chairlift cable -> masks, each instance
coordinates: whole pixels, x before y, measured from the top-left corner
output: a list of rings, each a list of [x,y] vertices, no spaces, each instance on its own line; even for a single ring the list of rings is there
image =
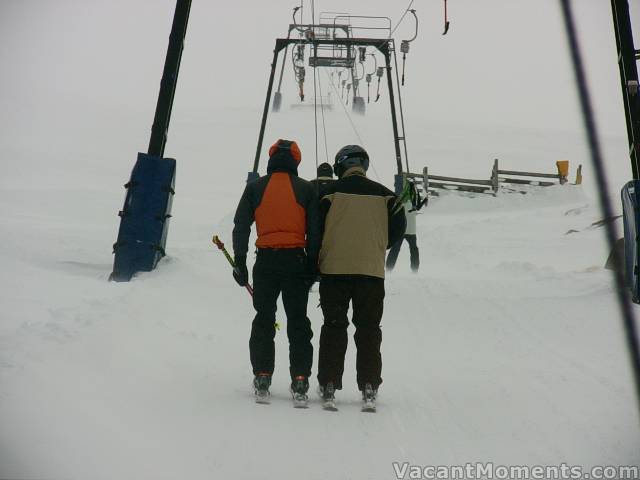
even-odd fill
[[[403,14],[400,19],[392,30],[389,35],[389,38],[391,38],[393,34],[402,22],[408,13],[409,13],[412,6],[415,0],[411,0],[408,6],[405,10]]]
[[[345,105],[341,100],[340,104],[358,140],[361,145],[364,145],[364,142],[357,129],[354,122]],[[377,180],[381,182],[380,176],[379,176],[374,164],[371,161],[370,166],[372,169]],[[338,94],[336,87],[332,84],[335,93]]]
[[[320,101],[322,120],[323,131],[325,151],[326,162],[329,163],[328,150],[327,135],[325,119],[324,108],[324,104],[322,98],[322,88],[321,79],[318,75],[318,88],[320,93],[320,97],[321,103]]]
[[[314,113],[315,147],[315,158],[316,174],[316,178],[318,178],[317,172],[319,164],[318,161],[318,126],[317,103],[317,67],[313,68],[314,76],[313,74],[314,84]],[[315,41],[315,4],[314,0],[311,0],[312,26],[312,38],[313,42],[312,44],[313,54],[317,62],[317,44]]]

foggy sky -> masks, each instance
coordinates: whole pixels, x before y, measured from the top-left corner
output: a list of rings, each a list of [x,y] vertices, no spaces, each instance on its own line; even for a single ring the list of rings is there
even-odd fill
[[[0,0],[0,104],[2,108],[0,144],[16,152],[41,139],[50,152],[64,152],[76,135],[92,139],[98,150],[117,141],[132,151],[145,149],[153,116],[175,2],[171,0]],[[440,0],[417,0],[414,4],[420,18],[420,33],[409,54],[404,98],[409,131],[418,149],[423,122],[449,126],[453,131],[463,125],[500,126],[580,132],[582,127],[558,0],[449,0],[450,33],[443,37],[443,6]],[[285,35],[293,5],[292,0],[246,1],[193,0],[172,123],[188,117],[223,119],[228,109],[260,110],[263,104],[274,39]],[[600,0],[578,0],[574,4],[601,132],[625,140],[625,129],[609,1]],[[351,13],[390,16],[395,23],[408,3],[373,0],[317,0],[316,11],[347,10]],[[394,35],[398,40],[413,35],[413,24],[409,16]],[[640,26],[640,0],[631,0],[632,14]],[[292,102],[296,96],[288,74],[287,98]],[[127,123],[131,136],[119,134],[117,127]],[[257,127],[259,118],[251,118],[251,125]],[[308,7],[304,19],[310,21]]]

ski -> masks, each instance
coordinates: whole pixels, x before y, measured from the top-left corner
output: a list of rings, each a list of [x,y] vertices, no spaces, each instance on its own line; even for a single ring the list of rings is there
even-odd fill
[[[328,400],[324,400],[322,406],[323,410],[335,412],[338,411],[336,404],[335,399],[326,399]]]
[[[308,408],[308,397],[306,394],[294,393],[292,395],[294,408],[304,409]]]
[[[259,404],[270,404],[270,394],[268,390],[264,391],[260,391],[256,390],[255,393],[255,402]]]
[[[375,413],[376,411],[376,404],[375,400],[368,399],[370,400],[363,400],[363,403],[361,409],[362,412],[371,413]]]
[[[328,411],[332,411],[334,412],[338,410],[336,406],[335,397],[335,391],[334,387],[332,383],[329,383],[324,387],[319,384],[317,392],[319,396],[322,401],[322,406],[323,410]]]
[[[376,405],[377,389],[374,389],[371,384],[367,383],[364,388],[362,395],[362,399],[363,401],[361,411],[363,412],[376,413]]]
[[[290,388],[290,392],[292,396],[294,408],[308,408],[308,397],[307,392],[309,387],[308,378],[304,375],[298,375],[292,378],[292,382]]]
[[[253,381],[253,385],[256,403],[261,404],[270,404],[270,395],[269,388],[271,384],[271,374],[267,373],[260,373],[255,376]]]

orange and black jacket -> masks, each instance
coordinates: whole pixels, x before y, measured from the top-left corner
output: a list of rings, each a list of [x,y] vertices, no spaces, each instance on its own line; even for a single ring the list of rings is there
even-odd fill
[[[279,151],[270,158],[266,175],[246,185],[234,217],[233,244],[235,256],[246,257],[252,223],[256,222],[257,236],[256,247],[277,249],[304,248],[309,258],[317,261],[320,245],[320,230],[317,193],[315,188],[308,182],[297,176],[297,164],[290,153]]]

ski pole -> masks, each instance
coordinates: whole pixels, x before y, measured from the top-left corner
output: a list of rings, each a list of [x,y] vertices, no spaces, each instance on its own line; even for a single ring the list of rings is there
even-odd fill
[[[236,266],[234,259],[230,255],[227,250],[224,244],[216,234],[212,238],[212,242],[221,250],[234,270]],[[248,283],[244,286],[253,298],[253,287]]]
[[[221,240],[217,235],[213,235],[212,242],[221,250],[232,267],[232,269],[236,267],[234,259],[231,257],[224,244]],[[245,286],[246,289],[253,298],[254,293],[252,287],[248,282]],[[280,331],[280,326],[278,322],[275,322],[275,328]]]

